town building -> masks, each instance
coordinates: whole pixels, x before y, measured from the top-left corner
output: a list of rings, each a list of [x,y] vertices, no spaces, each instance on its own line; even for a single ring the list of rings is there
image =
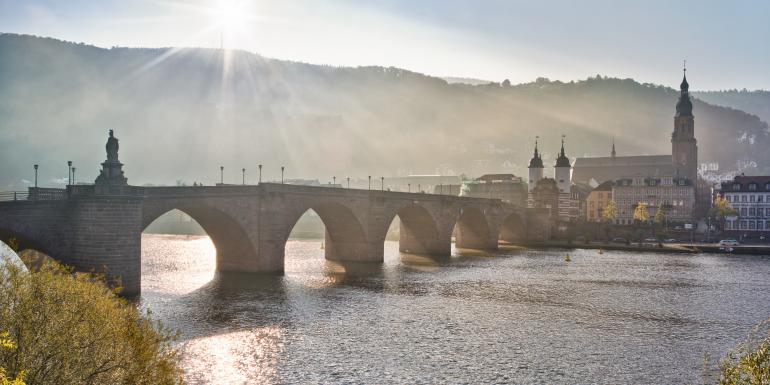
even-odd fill
[[[755,236],[770,236],[770,176],[742,176],[736,176],[733,181],[721,182],[721,193],[724,197],[737,212],[737,215],[727,218],[725,225],[725,231],[750,237]]]
[[[468,181],[464,182],[459,195],[464,196],[494,199],[499,199],[505,202],[521,207],[526,207],[527,203],[527,185],[521,178],[511,174],[486,174],[472,181]]]
[[[577,158],[573,168],[572,181],[576,183],[587,183],[595,186],[604,182],[627,178],[637,175],[643,175],[647,177],[660,178],[668,176],[683,177],[693,181],[697,181],[698,171],[697,141],[694,135],[694,117],[692,111],[693,106],[689,93],[689,85],[685,75],[680,85],[680,94],[674,118],[674,130],[671,137],[671,155],[635,156],[617,156],[614,143],[609,157]]]
[[[620,224],[634,224],[634,213],[639,202],[647,205],[650,221],[654,218],[660,208],[664,208],[666,212],[665,218],[670,223],[682,223],[691,221],[695,204],[695,187],[689,178],[668,176],[658,178],[639,175],[630,178],[617,179],[612,187],[612,199],[615,203],[618,211],[615,223]]]
[[[584,199],[588,192],[587,188],[582,187],[576,188],[571,181],[571,163],[565,152],[564,139],[562,137],[561,149],[554,167],[554,178],[544,177],[544,167],[541,154],[539,153],[537,139],[533,157],[530,161],[529,168],[529,174],[530,178],[527,184],[528,193],[527,206],[534,208],[550,208],[552,218],[561,222],[574,222],[581,219],[584,211]]]
[[[614,181],[606,181],[591,190],[586,199],[586,203],[585,220],[589,222],[603,222],[603,211],[612,200],[612,188],[614,184]]]

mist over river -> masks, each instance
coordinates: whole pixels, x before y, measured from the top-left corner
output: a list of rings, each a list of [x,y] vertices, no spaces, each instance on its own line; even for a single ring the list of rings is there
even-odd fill
[[[384,265],[341,265],[324,259],[320,241],[292,240],[287,243],[286,274],[281,278],[215,274],[215,249],[208,237],[142,235],[142,306],[171,329],[178,329],[187,379],[191,384],[334,383],[398,384],[411,383],[622,384],[700,384],[704,353],[717,359],[742,339],[755,324],[770,317],[770,257],[721,255],[647,254],[608,251],[601,255],[594,250],[502,250],[492,253],[454,250],[451,258],[439,260],[399,253],[397,242],[387,241]],[[564,262],[567,252],[573,261]]]

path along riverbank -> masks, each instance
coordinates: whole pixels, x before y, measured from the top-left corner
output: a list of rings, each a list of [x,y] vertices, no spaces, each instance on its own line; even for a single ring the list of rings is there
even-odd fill
[[[717,244],[641,244],[633,244],[597,243],[593,242],[587,243],[580,242],[552,241],[545,242],[532,242],[521,245],[526,248],[539,249],[559,248],[562,249],[586,249],[609,250],[666,253],[717,253],[722,254],[726,253],[735,254],[760,255],[766,255],[770,256],[770,245],[745,245],[733,246],[728,248],[722,247]],[[501,244],[502,247],[517,247],[513,245]]]

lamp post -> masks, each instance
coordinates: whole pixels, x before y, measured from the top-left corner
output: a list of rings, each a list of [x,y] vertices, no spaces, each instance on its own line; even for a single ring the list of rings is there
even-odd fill
[[[418,192],[417,190],[418,193],[422,191],[421,188],[421,184],[418,184]]]
[[[411,192],[411,185],[412,184],[408,183],[408,192]]]
[[[245,173],[246,169],[244,168],[242,168],[242,185],[245,185]]]
[[[347,187],[349,190],[350,186],[350,177],[348,177],[346,178],[347,182]]]
[[[34,180],[34,187],[37,188],[38,186],[38,170],[39,166],[40,165],[36,164],[32,167],[34,167],[34,171],[35,175]]]
[[[68,185],[71,185],[72,183],[72,177],[71,173],[72,165],[73,162],[71,161],[69,161],[67,162],[68,166]]]
[[[336,176],[333,176],[333,185],[336,186]]]
[[[443,195],[443,183],[440,183],[440,189],[439,191],[440,195]]]
[[[371,190],[371,176],[368,176],[368,189]]]
[[[76,167],[72,167],[72,184],[75,185],[76,183],[75,175],[76,169]]]
[[[262,177],[262,166],[264,165],[260,164],[258,165],[259,173],[259,177],[258,181],[261,185]]]
[[[381,191],[384,191],[384,177],[381,177]]]
[[[222,166],[220,166],[220,185],[223,185],[223,173],[224,167]]]
[[[284,184],[284,173],[285,167],[283,166],[281,166],[281,184]]]

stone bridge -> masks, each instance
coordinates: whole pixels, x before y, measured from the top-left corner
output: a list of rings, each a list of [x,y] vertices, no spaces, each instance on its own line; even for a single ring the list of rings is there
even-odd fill
[[[0,240],[16,239],[22,249],[35,249],[79,270],[104,272],[110,277],[119,278],[125,295],[139,294],[141,285],[141,232],[152,222],[165,213],[177,209],[187,213],[203,227],[216,246],[217,270],[281,275],[284,270],[285,245],[295,224],[304,213],[311,209],[319,215],[326,228],[325,254],[327,259],[343,261],[383,262],[385,236],[395,217],[400,219],[400,251],[418,254],[450,255],[453,234],[457,248],[496,249],[500,240],[511,242],[546,239],[550,236],[549,216],[543,210],[518,208],[498,200],[429,194],[276,184],[175,187],[135,187],[127,184],[117,161],[117,147],[112,159],[108,141],[108,159],[100,176],[94,185],[71,185],[57,194],[48,189],[30,188],[28,200],[0,202]]]

